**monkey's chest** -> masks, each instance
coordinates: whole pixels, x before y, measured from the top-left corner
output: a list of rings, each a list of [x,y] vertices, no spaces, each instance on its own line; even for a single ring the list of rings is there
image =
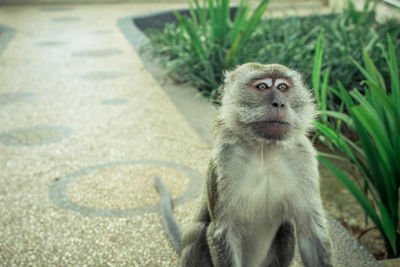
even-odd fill
[[[269,252],[271,248],[278,229],[284,221],[290,220],[291,196],[294,189],[291,179],[291,174],[287,167],[279,164],[267,165],[259,168],[254,167],[251,171],[245,171],[239,172],[241,179],[235,182],[231,189],[231,199],[227,216],[231,216],[229,221],[233,224],[228,226],[228,241],[231,245],[232,251],[236,258],[236,262],[243,263],[236,266],[264,266],[270,261]]]
[[[291,205],[292,197],[296,189],[294,175],[291,170],[282,160],[276,159],[272,159],[261,164],[256,160],[249,159],[241,168],[237,168],[231,179],[229,197],[231,201],[230,209],[233,216],[237,217],[240,221],[264,224],[270,220],[278,218],[285,215]]]

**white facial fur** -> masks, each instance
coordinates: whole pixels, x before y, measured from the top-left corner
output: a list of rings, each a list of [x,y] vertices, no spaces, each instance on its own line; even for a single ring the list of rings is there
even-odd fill
[[[314,106],[314,102],[310,92],[303,84],[302,79],[299,73],[284,66],[276,64],[265,65],[254,63],[247,63],[226,74],[225,84],[223,93],[222,104],[220,111],[222,119],[237,132],[241,132],[245,136],[252,136],[250,129],[246,129],[242,126],[255,121],[263,120],[268,112],[268,106],[261,102],[260,95],[249,87],[255,83],[263,82],[269,87],[273,86],[276,87],[283,82],[291,87],[285,95],[289,106],[287,109],[287,118],[290,123],[290,129],[285,139],[306,134],[313,127],[312,123],[315,113]],[[268,142],[268,140],[261,140],[256,135],[252,138],[258,141]],[[265,78],[256,79],[260,76]]]

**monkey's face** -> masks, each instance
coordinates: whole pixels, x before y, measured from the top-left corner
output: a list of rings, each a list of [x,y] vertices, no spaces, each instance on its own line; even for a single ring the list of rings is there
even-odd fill
[[[223,118],[229,126],[243,135],[247,135],[256,139],[273,140],[283,140],[300,133],[304,133],[311,127],[314,114],[314,105],[309,92],[303,85],[301,77],[298,73],[283,66],[275,64],[271,65],[264,65],[253,63],[248,63],[227,74],[225,82],[221,111]]]
[[[264,111],[261,110],[264,114],[258,118],[258,121],[248,123],[250,128],[259,136],[270,139],[283,139],[288,133],[290,125],[287,97],[289,91],[293,89],[293,87],[291,79],[287,77],[280,77],[283,75],[274,75],[271,73],[262,75],[264,77],[257,77],[250,80],[248,84],[246,84],[247,90],[251,90],[260,101],[254,105],[264,107]]]

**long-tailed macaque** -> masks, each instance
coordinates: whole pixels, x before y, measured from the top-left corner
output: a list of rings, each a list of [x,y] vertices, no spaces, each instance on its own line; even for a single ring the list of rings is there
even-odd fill
[[[202,201],[197,215],[193,223],[181,238],[176,223],[169,224],[171,238],[183,248],[176,247],[182,258],[182,266],[241,266],[245,267],[268,266],[289,266],[293,257],[296,239],[304,266],[311,267],[332,266],[332,255],[326,220],[320,199],[318,166],[313,146],[307,137],[315,115],[314,101],[309,91],[303,84],[301,76],[296,72],[282,65],[265,65],[254,63],[247,63],[226,74],[225,82],[222,88],[222,103],[213,141],[213,148]],[[160,179],[156,179],[156,186],[160,192],[165,189]],[[170,209],[164,210],[167,214],[167,221],[173,220]],[[170,201],[164,199],[163,203]]]

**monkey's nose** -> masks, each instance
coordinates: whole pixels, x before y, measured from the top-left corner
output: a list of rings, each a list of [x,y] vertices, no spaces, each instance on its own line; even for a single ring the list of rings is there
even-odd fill
[[[281,109],[286,107],[286,103],[285,96],[280,93],[280,92],[273,90],[272,90],[269,96],[268,102],[275,108]]]
[[[272,105],[274,107],[278,108],[278,107],[282,108],[286,106],[285,105],[284,103],[273,102]]]

